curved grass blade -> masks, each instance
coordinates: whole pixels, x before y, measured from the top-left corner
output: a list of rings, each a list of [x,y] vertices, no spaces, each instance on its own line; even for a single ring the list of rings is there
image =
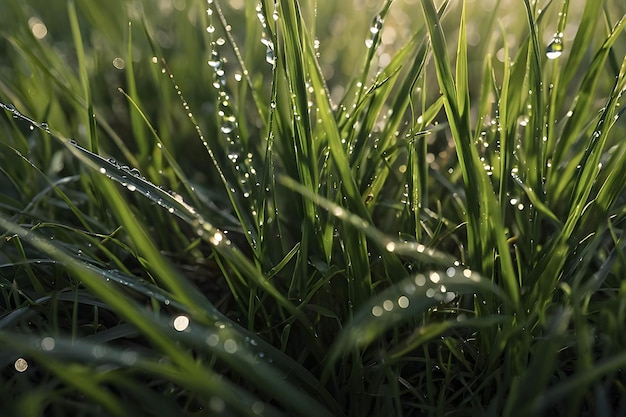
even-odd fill
[[[360,348],[370,344],[388,330],[395,328],[400,324],[407,321],[419,319],[420,315],[431,308],[443,303],[452,302],[459,294],[490,293],[498,297],[503,304],[511,302],[510,298],[500,289],[490,281],[484,278],[468,269],[451,267],[443,271],[432,271],[426,274],[419,274],[404,280],[383,291],[374,297],[356,313],[354,317],[343,330],[339,337],[331,349],[330,364],[334,363],[339,357],[356,348]]]
[[[312,400],[306,392],[293,388],[303,385],[320,397],[330,406],[337,409],[332,398],[304,368],[253,334],[242,329],[221,314],[212,304],[193,289],[189,289],[186,298],[174,293],[171,298],[165,298],[162,292],[147,285],[117,272],[105,271],[98,267],[75,258],[45,239],[6,220],[0,216],[0,227],[15,234],[46,254],[62,263],[76,276],[118,314],[132,324],[164,353],[183,369],[197,369],[197,364],[194,358],[186,356],[180,349],[177,341],[185,341],[197,349],[206,350],[217,355],[235,370],[256,383],[259,388],[269,393],[286,392],[284,403],[299,410],[301,415],[330,415],[323,406]],[[131,300],[111,284],[112,280],[128,288],[139,291],[191,316],[193,332],[177,332],[173,327],[170,318],[160,318]],[[177,276],[182,286],[186,286],[184,277]],[[270,362],[258,362],[260,355]],[[147,258],[154,263],[154,257]],[[265,380],[269,374],[271,381]]]
[[[115,386],[116,381],[110,378],[110,372],[93,372],[94,366],[99,366],[103,369],[116,368],[127,373],[143,372],[156,378],[174,382],[205,397],[208,404],[211,397],[220,398],[223,406],[236,411],[238,415],[251,417],[259,414],[253,411],[262,409],[265,414],[278,417],[285,415],[273,407],[265,404],[239,387],[225,380],[205,366],[198,366],[193,369],[181,369],[159,357],[148,357],[141,352],[130,350],[122,350],[107,346],[81,341],[72,341],[61,338],[44,337],[43,339],[15,335],[0,330],[0,339],[5,349],[9,346],[48,369],[68,385],[97,403],[102,404],[114,416],[126,416],[137,415],[129,412],[127,404],[123,404],[105,388],[109,383]],[[155,399],[155,401],[165,404],[162,400]],[[150,396],[158,396],[153,391]],[[68,361],[73,364],[68,368]],[[88,367],[84,364],[93,365]]]
[[[328,211],[334,216],[351,225],[367,236],[385,252],[408,257],[422,262],[445,266],[457,265],[459,261],[452,256],[436,250],[428,248],[422,244],[410,242],[403,242],[388,237],[369,222],[325,198],[308,190],[302,185],[293,179],[286,177],[281,177],[279,180],[282,184],[291,189],[298,192],[318,205]]]

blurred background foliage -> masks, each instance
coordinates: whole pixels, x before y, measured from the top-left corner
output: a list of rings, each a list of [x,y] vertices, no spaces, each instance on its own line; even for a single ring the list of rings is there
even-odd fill
[[[189,124],[182,106],[172,105],[176,92],[160,79],[160,66],[152,63],[153,53],[144,32],[145,25],[171,70],[203,129],[211,137],[218,127],[215,118],[215,91],[211,87],[213,74],[207,63],[211,55],[210,39],[218,39],[225,33],[214,15],[216,32],[209,38],[205,29],[207,25],[206,2],[198,0],[112,0],[105,2],[76,0],[93,102],[102,136],[116,135],[131,146],[135,141],[127,139],[136,133],[131,126],[127,101],[117,89],[128,90],[125,68],[132,64],[142,108],[177,157],[199,181],[208,181],[203,170],[194,171],[193,167],[207,164],[203,152],[193,152],[200,146],[195,139],[194,125]],[[3,2],[0,8],[0,92],[24,112],[51,125],[80,142],[86,139],[85,120],[75,120],[68,109],[85,103],[78,75],[78,64],[68,17],[68,9],[64,1],[30,0],[22,2]],[[319,46],[319,61],[333,98],[337,103],[344,97],[347,87],[359,72],[368,52],[363,40],[368,38],[369,25],[383,5],[382,1],[353,0],[349,1],[303,1],[303,8],[309,27]],[[481,93],[482,68],[487,54],[495,52],[495,61],[502,61],[505,42],[511,48],[510,55],[515,56],[517,46],[529,35],[523,2],[508,0],[468,0],[467,34],[468,44],[469,85],[474,99]],[[267,99],[271,76],[260,26],[246,26],[246,15],[255,14],[256,3],[242,0],[220,1],[232,35],[251,71],[254,84]],[[371,65],[372,75],[384,68],[398,49],[408,41],[423,19],[418,0],[398,0],[392,3],[382,34],[381,44]],[[541,42],[547,47],[556,31],[560,6],[548,0],[540,29]],[[571,0],[564,38],[566,58],[585,4],[584,0]],[[456,47],[458,14],[461,7],[450,7],[444,22],[451,58]],[[221,49],[227,61],[225,71],[228,82],[234,85],[242,74],[229,47]],[[606,1],[606,14],[616,17],[625,14],[626,4],[618,1]],[[614,74],[607,73],[598,87],[597,95],[601,101],[612,87]],[[614,48],[611,72],[618,70],[619,57],[626,53],[626,42],[617,42]],[[609,29],[607,25],[597,27],[596,45],[590,45],[587,64]],[[115,156],[118,152],[110,140],[104,139],[100,142],[107,152]],[[233,97],[233,103],[245,115],[246,97]],[[24,55],[34,55],[42,65],[36,69],[28,65]],[[260,120],[248,117],[248,127],[253,133],[261,124]],[[67,67],[70,71],[58,74],[48,61]],[[43,74],[51,70],[56,80],[53,84]],[[129,62],[129,39],[132,35],[132,62]],[[435,83],[434,71],[427,72]],[[435,95],[437,89],[430,89],[429,93]]]

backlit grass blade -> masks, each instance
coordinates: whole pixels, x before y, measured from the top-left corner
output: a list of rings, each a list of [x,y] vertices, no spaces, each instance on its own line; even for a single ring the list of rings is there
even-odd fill
[[[493,242],[498,251],[500,258],[501,280],[513,302],[512,308],[517,309],[519,301],[519,286],[504,234],[496,198],[473,143],[468,110],[464,104],[460,105],[458,97],[469,93],[456,89],[464,88],[461,80],[458,87],[453,79],[443,31],[432,0],[422,0],[422,6],[427,23],[440,87],[444,97],[444,105],[456,147],[456,151],[465,184],[465,192],[467,196],[468,250],[471,261],[469,265],[475,265],[489,275],[493,267],[492,251],[494,247],[489,243]],[[461,47],[460,54],[461,62],[457,62],[457,66],[468,66],[463,60],[465,56]],[[466,35],[460,34],[462,41]]]
[[[157,357],[146,357],[140,352],[119,349],[83,342],[73,342],[60,338],[37,339],[11,336],[2,331],[0,338],[7,345],[24,352],[29,359],[33,359],[57,375],[74,390],[85,394],[90,398],[103,406],[116,416],[130,416],[128,403],[123,405],[106,387],[112,385],[122,385],[112,377],[116,374],[109,372],[94,372],[84,364],[101,367],[101,369],[112,368],[127,374],[125,378],[132,378],[132,374],[141,372],[150,375],[154,378],[162,378],[176,383],[200,394],[220,399],[221,406],[214,410],[217,416],[232,409],[237,410],[238,415],[250,416],[259,415],[253,411],[262,407],[265,414],[276,416],[285,415],[271,406],[266,406],[256,398],[229,382],[224,380],[205,366],[184,370],[170,363],[164,362]],[[174,405],[155,398],[154,400],[170,409]],[[76,361],[71,367],[66,367],[67,361]],[[141,411],[131,406],[130,410]],[[53,349],[48,348],[52,343]]]
[[[342,355],[355,349],[363,347],[371,343],[386,331],[396,328],[400,323],[412,320],[419,320],[420,315],[436,305],[452,302],[459,294],[472,293],[493,293],[505,303],[512,301],[497,286],[468,269],[451,267],[444,271],[433,271],[408,278],[379,293],[358,311],[342,332],[331,350],[331,363],[336,360]]]
[[[570,209],[564,231],[565,236],[569,236],[578,222],[587,202],[599,169],[599,164],[601,156],[608,138],[608,134],[618,119],[615,117],[618,113],[621,105],[619,101],[626,88],[626,58],[624,58],[618,78],[616,80],[613,90],[607,102],[603,108],[601,115],[592,134],[582,159],[579,174],[576,179],[573,193],[570,202]]]
[[[142,334],[149,338],[171,358],[184,368],[195,367],[193,359],[180,352],[173,337],[176,333],[169,321],[158,320],[148,311],[142,308],[114,287],[110,282],[119,282],[126,287],[137,289],[140,284],[123,278],[119,281],[116,273],[104,273],[98,268],[70,256],[61,249],[46,241],[33,232],[21,228],[0,217],[0,227],[18,235],[40,250],[63,263],[100,297],[119,314],[139,329]],[[252,369],[250,361],[256,361],[255,354],[261,352],[263,357],[276,358],[286,372],[290,372],[290,377],[300,382],[310,382],[304,370],[295,363],[285,359],[279,352],[273,352],[273,348],[259,340],[249,343],[251,335],[246,335],[219,312],[205,298],[199,306],[198,300],[189,297],[199,296],[198,292],[187,290],[186,296],[174,293],[174,297],[179,303],[166,302],[187,312],[193,320],[209,332],[198,336],[182,334],[178,336],[198,348],[210,350],[244,374],[261,370],[264,366],[257,364]],[[288,404],[297,408],[297,403],[308,403],[305,397],[299,398],[298,392],[290,392],[286,399]],[[309,411],[300,410],[306,415],[327,415],[323,409],[312,403],[306,407]],[[263,384],[262,375],[275,372],[270,367],[257,374],[257,383]],[[239,356],[233,356],[230,345],[239,346],[240,350]],[[178,276],[180,286],[186,286],[184,277]],[[147,252],[146,257],[154,263],[158,261]],[[276,376],[271,380],[282,384],[282,379]],[[160,267],[168,268],[172,274],[171,268],[162,263]],[[282,390],[292,390],[287,386],[283,386]],[[160,272],[160,276],[169,271],[165,270]],[[220,344],[216,343],[221,339],[225,341]],[[251,354],[248,348],[257,353]],[[312,385],[312,389],[320,389]],[[321,395],[325,396],[322,390]]]
[[[139,149],[138,159],[142,165],[146,162],[150,153],[149,141],[142,122],[143,115],[137,111],[141,106],[141,100],[138,93],[133,60],[133,47],[132,24],[130,21],[128,27],[128,36],[125,67],[125,71],[129,94],[128,95],[136,105],[129,109],[130,119],[134,141],[137,145]]]
[[[571,46],[565,45],[569,52],[567,63],[563,66],[563,73],[561,78],[563,85],[569,86],[573,80],[576,72],[580,70],[580,66],[590,45],[602,7],[602,2],[598,2],[586,1],[584,7],[582,16],[573,42]],[[559,103],[563,101],[569,93],[569,89],[560,89],[558,94],[559,96]]]
[[[230,242],[223,233],[203,218],[197,210],[185,202],[181,196],[173,194],[164,190],[145,179],[138,170],[125,166],[121,166],[116,162],[102,157],[82,147],[72,140],[66,140],[69,148],[77,157],[102,174],[126,187],[130,191],[136,191],[166,209],[170,213],[179,217],[195,228],[198,235],[217,247],[226,248],[225,253],[233,260],[239,263],[261,287],[268,291],[278,298],[285,307],[297,316],[303,317],[284,296],[275,289],[266,278],[261,276],[254,266],[236,249],[232,247]],[[181,288],[183,281],[172,279],[173,275],[171,269],[149,240],[144,230],[135,223],[128,208],[115,189],[107,188],[112,195],[107,195],[110,203],[116,203],[118,208],[128,222],[126,224],[129,230],[135,233],[136,243],[141,245],[150,255],[146,255],[148,259],[154,258],[154,267],[159,271],[164,273],[163,277],[167,280],[169,288],[175,293],[185,298],[189,295],[196,294],[194,290]],[[16,117],[25,117],[13,109],[8,108]],[[43,129],[50,130],[36,122],[32,121],[34,126]],[[99,188],[109,187],[104,182]]]
[[[528,62],[529,66],[527,74],[529,90],[528,107],[528,120],[525,137],[524,156],[526,160],[524,177],[527,184],[541,195],[544,189],[543,182],[545,166],[545,145],[543,140],[545,123],[544,106],[543,75],[541,61],[544,50],[539,44],[538,28],[533,7],[528,0],[524,0],[530,33]]]
[[[585,125],[590,122],[594,124],[594,119],[587,117],[596,111],[591,108],[593,93],[600,78],[610,50],[626,26],[626,18],[623,17],[615,26],[609,36],[596,53],[585,75],[575,100],[571,108],[571,114],[568,118],[560,139],[556,147],[552,162],[553,170],[564,165],[558,175],[550,175],[548,179],[553,201],[558,201],[562,199],[570,178],[574,177],[577,164],[565,164],[566,157],[579,159],[580,155],[571,155],[572,149],[576,149],[575,145],[582,131],[586,130]]]
[[[286,186],[298,192],[318,205],[328,211],[334,216],[352,225],[370,238],[375,243],[386,251],[398,255],[404,256],[427,263],[431,263],[444,266],[452,266],[458,261],[453,257],[433,249],[428,248],[422,244],[410,242],[402,242],[388,237],[377,229],[367,221],[352,213],[340,206],[316,194],[312,193],[300,184],[292,179],[283,176],[280,180]]]
[[[96,130],[94,111],[91,95],[89,76],[87,72],[87,68],[84,48],[79,24],[74,1],[72,0],[68,2],[68,11],[72,33],[78,61],[78,65],[83,91],[87,105],[86,112],[87,110],[86,118],[89,129],[90,148],[94,152],[98,153],[99,148]]]

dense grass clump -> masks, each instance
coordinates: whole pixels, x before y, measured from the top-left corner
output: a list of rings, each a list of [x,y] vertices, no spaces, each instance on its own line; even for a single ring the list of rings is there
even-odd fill
[[[626,414],[626,189],[626,105],[626,8],[612,1],[340,1],[232,0],[86,1],[3,0],[0,12],[0,414],[27,416],[175,416],[179,415],[306,416],[617,416]]]

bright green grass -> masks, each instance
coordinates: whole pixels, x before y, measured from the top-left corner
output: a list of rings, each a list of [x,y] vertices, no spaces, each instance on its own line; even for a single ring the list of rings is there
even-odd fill
[[[623,232],[626,215],[626,127],[623,116],[626,85],[626,9],[612,1],[435,2],[431,0],[351,2],[213,0],[60,2],[5,0],[0,9],[0,391],[0,414],[27,416],[215,416],[436,416],[623,415],[626,411],[626,245]]]

